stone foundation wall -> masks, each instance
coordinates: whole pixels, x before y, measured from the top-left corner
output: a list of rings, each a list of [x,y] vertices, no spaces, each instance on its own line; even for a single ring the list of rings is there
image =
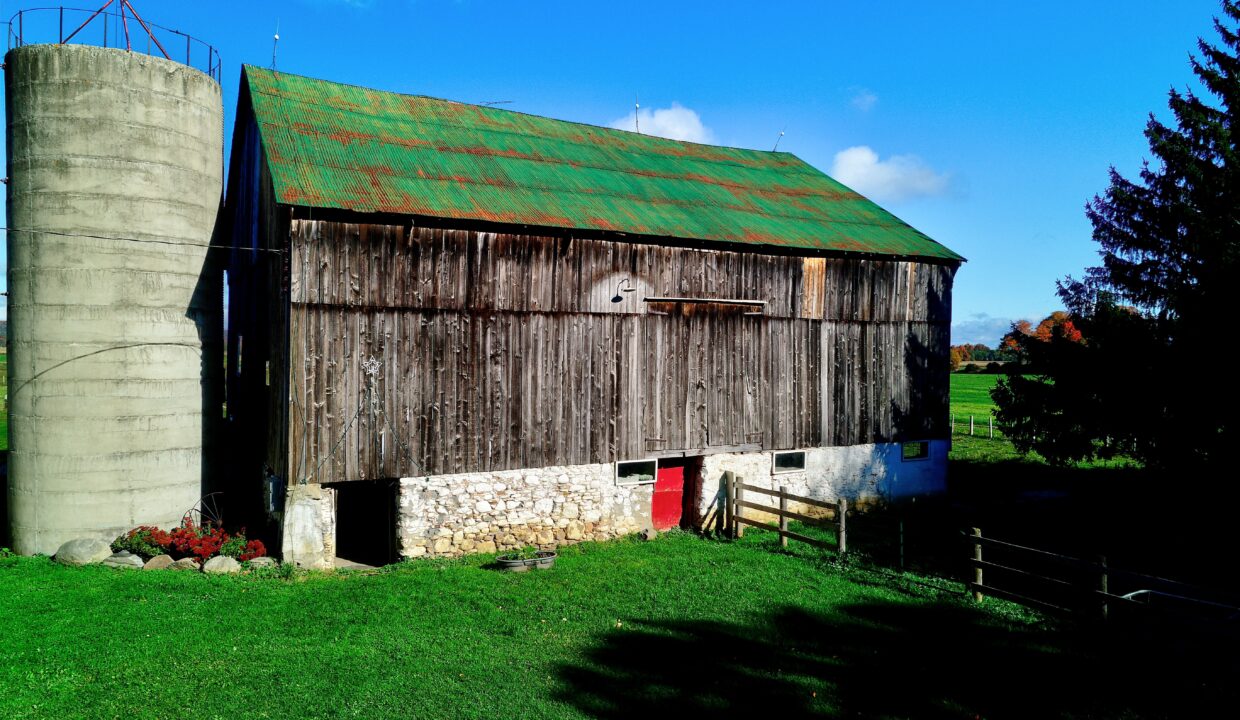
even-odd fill
[[[442,556],[498,552],[530,546],[548,549],[585,540],[605,540],[649,528],[653,485],[615,486],[613,463],[400,479],[397,535],[403,557]],[[718,528],[723,506],[722,473],[732,471],[749,484],[773,489],[783,485],[792,493],[829,501],[845,496],[854,506],[944,491],[949,441],[931,441],[928,458],[904,461],[899,443],[806,449],[806,468],[792,472],[773,473],[773,451],[708,455],[703,460],[702,494],[697,500],[703,528]],[[335,548],[335,491],[318,485],[290,485],[285,503],[283,548],[284,559],[302,567],[330,567]],[[824,511],[792,502],[791,510],[813,515]],[[776,500],[753,493],[752,501],[777,505]]]
[[[614,463],[447,475],[400,479],[397,534],[403,557],[453,556],[471,553],[486,553],[536,546],[542,549],[588,540],[604,540],[650,528],[652,485],[616,486],[614,480]]]

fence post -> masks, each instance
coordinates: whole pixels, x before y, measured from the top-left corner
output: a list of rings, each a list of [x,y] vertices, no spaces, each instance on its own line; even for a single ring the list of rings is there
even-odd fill
[[[989,438],[992,439],[994,438],[994,420],[993,415],[989,417]]]
[[[901,514],[898,519],[898,560],[900,569],[904,569],[905,565],[905,556],[904,551],[905,541],[905,529],[903,515]]]
[[[786,486],[780,485],[779,488],[780,495],[779,500],[780,518],[779,516],[780,539],[781,548],[787,548],[788,544],[788,539],[786,533],[788,529],[788,520],[786,516],[787,508]]]
[[[738,518],[743,516],[743,509],[740,504],[743,500],[743,485],[744,481],[742,476],[735,476],[735,486],[736,490],[735,495],[735,506]],[[744,531],[744,524],[736,521],[735,537],[742,540]]]
[[[1097,588],[1100,592],[1104,594],[1101,598],[1101,605],[1100,614],[1101,618],[1104,622],[1108,620],[1109,616],[1109,605],[1108,600],[1105,596],[1108,592],[1108,569],[1106,555],[1098,555],[1097,560],[1100,571]]]
[[[954,434],[955,430],[955,417],[954,413],[950,415],[950,429],[949,434]]]
[[[974,416],[970,414],[969,419],[969,435],[972,436],[974,435]]]
[[[839,497],[836,510],[837,518],[837,536],[838,552],[842,557],[847,551],[847,536],[846,532],[847,500],[843,497]]]
[[[726,537],[733,537],[735,529],[734,482],[734,473],[731,471],[724,471],[723,476],[725,498],[724,507],[724,516],[722,524],[722,531]]]
[[[974,601],[979,603],[983,601],[984,597],[980,589],[984,582],[983,570],[980,563],[983,559],[983,552],[980,540],[982,533],[979,528],[972,528],[972,536],[974,568],[973,577],[973,597]]]

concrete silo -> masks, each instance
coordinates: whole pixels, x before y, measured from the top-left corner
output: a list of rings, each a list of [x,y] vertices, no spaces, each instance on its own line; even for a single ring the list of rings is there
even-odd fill
[[[120,50],[76,45],[49,44],[20,46],[6,55],[10,442],[8,508],[13,549],[23,553],[53,553],[63,541],[81,536],[108,539],[137,524],[173,525],[202,495],[205,409],[213,395],[206,379],[223,357],[210,346],[221,302],[208,265],[208,249],[218,212],[222,179],[222,103],[219,83],[188,65]]]

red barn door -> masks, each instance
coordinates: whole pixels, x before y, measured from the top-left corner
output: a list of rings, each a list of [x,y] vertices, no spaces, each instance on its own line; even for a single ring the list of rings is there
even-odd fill
[[[674,466],[658,466],[652,501],[652,521],[656,531],[679,527],[682,516],[686,466],[681,464]]]

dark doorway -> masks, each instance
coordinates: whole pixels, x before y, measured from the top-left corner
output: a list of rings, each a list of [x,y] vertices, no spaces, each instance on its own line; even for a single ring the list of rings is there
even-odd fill
[[[394,480],[354,481],[331,485],[336,491],[336,556],[341,559],[370,566],[383,566],[399,560],[396,535],[398,482]]]

